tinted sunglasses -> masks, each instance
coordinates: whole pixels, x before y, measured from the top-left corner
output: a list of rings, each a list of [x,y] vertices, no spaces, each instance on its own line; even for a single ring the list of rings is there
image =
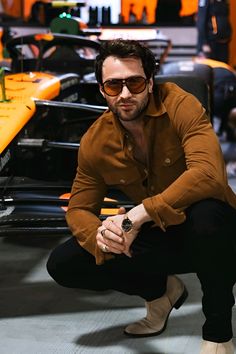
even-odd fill
[[[146,87],[149,80],[140,76],[133,76],[126,79],[113,79],[105,81],[102,85],[101,85],[104,92],[106,94],[109,96],[116,96],[118,95],[122,92],[124,84],[132,94],[138,94],[144,91]]]

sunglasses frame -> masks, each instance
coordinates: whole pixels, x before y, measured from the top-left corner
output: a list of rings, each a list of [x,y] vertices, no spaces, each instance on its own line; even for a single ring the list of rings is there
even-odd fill
[[[143,92],[146,88],[149,81],[150,80],[141,76],[132,76],[125,79],[111,79],[107,80],[103,83],[101,85],[103,92],[107,95],[111,97],[114,97],[119,95],[122,91],[124,86],[126,86],[132,95],[133,94],[138,94]],[[133,79],[134,78],[142,78],[144,81],[145,86],[144,87],[141,91],[134,93],[136,92],[132,92],[127,84],[127,82],[129,79]],[[113,95],[110,94],[106,92],[105,88],[104,90],[104,86],[107,82],[114,81],[112,80],[120,82],[122,84],[120,88],[120,90],[117,94]]]

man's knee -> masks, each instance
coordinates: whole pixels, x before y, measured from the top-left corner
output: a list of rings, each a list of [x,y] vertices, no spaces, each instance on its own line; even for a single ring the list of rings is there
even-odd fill
[[[61,285],[62,285],[60,280],[61,276],[61,268],[57,261],[57,257],[54,257],[54,252],[53,250],[49,257],[46,264],[46,268],[48,273],[55,281]]]
[[[77,267],[77,262],[79,262],[79,258],[77,254],[77,249],[74,244],[74,239],[70,239],[56,247],[50,254],[46,264],[46,268],[50,276],[60,285],[68,287],[74,287],[70,285],[73,274],[76,269],[81,267]]]
[[[49,274],[54,280],[55,282],[64,287],[73,288],[87,289],[92,290],[103,291],[108,289],[107,278],[103,271],[101,266],[96,265],[94,257],[80,247],[72,247],[68,247],[68,242],[59,246],[51,252],[46,265],[47,270]]]
[[[235,225],[235,210],[227,204],[219,200],[213,199],[207,199],[192,205],[188,212],[189,227],[188,232],[188,246],[195,263],[198,265],[198,269],[204,270],[207,269],[227,269],[228,272],[231,268],[232,269],[235,257],[232,245],[231,231],[233,224]]]
[[[193,204],[188,212],[189,214],[190,225],[191,229],[191,233],[193,237],[195,236],[199,237],[203,236],[205,238],[211,238],[211,236],[215,237],[217,235],[222,235],[222,233],[228,227],[226,214],[228,213],[228,205],[223,202],[219,200],[213,199],[206,199]]]

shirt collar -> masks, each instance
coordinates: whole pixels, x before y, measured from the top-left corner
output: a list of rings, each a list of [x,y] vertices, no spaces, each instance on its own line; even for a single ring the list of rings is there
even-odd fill
[[[151,93],[149,98],[149,102],[147,107],[143,114],[145,118],[146,117],[161,117],[166,111],[165,105],[163,103],[160,98],[159,94],[155,93],[156,94]],[[124,147],[125,138],[127,138],[128,134],[127,132],[118,119],[114,116],[112,112],[108,109],[105,114],[110,117],[113,121],[115,126],[119,132],[120,134],[121,144],[124,149]]]
[[[166,109],[163,103],[160,98],[160,95],[158,94],[151,94],[150,96],[149,103],[146,110],[144,114],[146,116],[153,116],[157,117],[162,116],[165,112],[166,114]]]

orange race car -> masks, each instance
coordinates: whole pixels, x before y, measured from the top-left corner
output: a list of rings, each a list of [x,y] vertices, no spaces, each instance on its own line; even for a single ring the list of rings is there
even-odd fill
[[[96,97],[99,93],[97,83],[91,84],[87,88],[83,77],[93,72],[93,55],[99,47],[99,43],[78,36],[59,34],[46,34],[41,35],[30,35],[25,38],[13,38],[7,45],[12,61],[12,72],[4,75],[4,70],[0,69],[0,137],[0,236],[27,234],[53,235],[66,234],[68,230],[65,221],[65,211],[67,206],[72,179],[75,173],[80,138],[97,117],[106,109]],[[112,192],[112,199],[107,199],[104,203],[105,209],[101,210],[101,216],[116,212],[118,204],[116,192]],[[64,73],[68,70],[63,65],[65,62],[70,68],[71,73]],[[98,104],[87,104],[92,100]],[[71,59],[63,61],[63,56]],[[124,198],[120,203],[125,204]]]

